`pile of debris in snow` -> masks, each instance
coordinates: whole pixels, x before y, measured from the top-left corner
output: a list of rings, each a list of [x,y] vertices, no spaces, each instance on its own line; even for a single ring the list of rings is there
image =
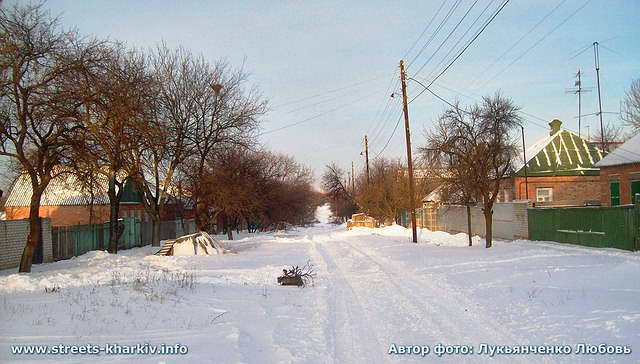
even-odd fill
[[[199,232],[197,233],[183,236],[173,240],[167,240],[155,255],[168,256],[203,255],[212,255],[223,254],[228,252],[222,243],[205,232]]]

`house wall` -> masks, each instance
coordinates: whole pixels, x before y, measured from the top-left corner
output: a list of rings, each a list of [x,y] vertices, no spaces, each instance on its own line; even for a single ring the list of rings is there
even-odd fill
[[[604,206],[610,206],[611,200],[610,187],[610,183],[616,181],[620,183],[620,204],[631,204],[631,181],[640,181],[640,163],[633,163],[629,164],[607,167],[602,167],[600,171],[600,200]]]
[[[46,217],[50,219],[52,226],[66,226],[92,224],[108,220],[109,213],[108,206],[101,205],[93,206],[93,221],[90,221],[91,212],[89,206],[40,206],[40,217]],[[18,207],[6,207],[7,220],[18,219],[29,219],[29,206],[20,206]]]
[[[510,193],[512,200],[527,200],[536,201],[536,188],[553,188],[553,204],[578,204],[582,205],[586,200],[601,200],[602,190],[600,176],[569,176],[547,177],[529,177],[526,185],[525,178],[517,176],[512,179],[504,179],[502,190],[511,189]],[[511,187],[508,183],[512,183]],[[528,188],[528,196],[526,191]]]
[[[4,269],[15,268],[19,266],[21,258],[29,232],[29,219],[21,220],[8,220],[0,221],[0,269]],[[51,223],[49,219],[42,219],[42,226],[43,252],[43,262],[49,262],[53,261],[52,248]]]
[[[40,217],[46,217],[50,219],[52,226],[63,226],[84,225],[102,223],[109,220],[110,211],[108,205],[95,205],[92,213],[89,206],[86,205],[82,206],[40,206]],[[19,207],[6,207],[7,220],[22,219],[27,219],[29,216],[29,206],[21,206]],[[144,216],[144,210],[142,205],[138,204],[125,204],[120,206],[120,216],[125,217],[135,217],[133,211],[141,211],[135,214],[139,216]]]

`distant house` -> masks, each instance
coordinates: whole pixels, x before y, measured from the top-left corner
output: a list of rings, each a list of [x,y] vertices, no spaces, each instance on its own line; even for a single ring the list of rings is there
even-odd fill
[[[51,226],[67,226],[102,223],[108,221],[110,214],[109,199],[107,193],[107,183],[106,179],[100,182],[93,195],[79,183],[75,176],[70,173],[53,179],[45,190],[41,200],[40,216],[51,218]],[[20,175],[7,197],[5,209],[7,219],[23,219],[29,217],[29,209],[32,190],[28,175]],[[125,184],[120,205],[120,217],[128,217],[135,218],[141,221],[149,221],[150,218],[144,207],[141,196],[132,180],[128,180]],[[175,203],[167,206],[161,220],[172,220],[176,218],[176,207]]]
[[[595,165],[600,168],[601,200],[604,205],[614,206],[635,203],[635,198],[636,194],[640,194],[640,133],[630,139],[598,162]]]
[[[556,119],[549,123],[551,129],[548,136],[537,142],[526,151],[527,160],[525,177],[525,165],[518,166],[516,171],[509,177],[503,180],[503,186],[500,191],[499,201],[526,200],[531,200],[538,205],[582,205],[601,199],[600,172],[596,164],[607,154],[590,142],[569,131],[561,129],[562,122]]]

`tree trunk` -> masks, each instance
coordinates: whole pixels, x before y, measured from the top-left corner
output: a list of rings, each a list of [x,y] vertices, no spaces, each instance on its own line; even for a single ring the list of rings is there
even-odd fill
[[[491,208],[487,208],[485,207],[483,212],[484,212],[485,221],[486,233],[486,248],[491,248],[492,246],[492,210]]]
[[[152,246],[160,247],[160,221],[158,216],[152,216],[151,220],[152,226]]]
[[[206,209],[203,205],[202,203],[196,203],[195,206],[195,219],[196,225],[199,231],[204,231],[206,230],[207,220],[205,217],[205,213]]]
[[[469,247],[470,246],[472,246],[472,238],[471,219],[471,209],[469,204],[466,205],[467,215],[468,234]]]
[[[40,200],[43,193],[34,188],[31,202],[29,216],[29,234],[22,255],[19,268],[19,272],[23,272],[26,273],[31,272],[31,268],[34,254],[40,242],[41,238],[40,230],[41,232],[41,221],[39,217]]]
[[[110,202],[110,210],[109,231],[109,235],[108,252],[113,254],[117,254],[118,249],[119,231],[118,225],[119,211],[119,200],[118,193],[116,193],[115,186],[116,188],[115,176],[110,176],[109,181],[108,194]]]
[[[228,220],[229,220],[226,214],[224,215],[223,216],[223,222],[224,228],[227,234],[228,238],[228,240],[233,240],[233,233]]]

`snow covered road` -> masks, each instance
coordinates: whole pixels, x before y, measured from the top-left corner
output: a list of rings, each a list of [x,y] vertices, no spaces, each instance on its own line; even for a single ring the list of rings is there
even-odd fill
[[[410,244],[410,231],[398,226],[376,229],[357,228],[351,231],[327,223],[328,207],[318,210],[319,225],[291,232],[242,236],[239,240],[226,244],[237,253],[222,256],[164,257],[150,256],[154,248],[132,249],[116,256],[96,251],[72,260],[36,266],[32,275],[17,275],[10,271],[0,271],[0,322],[0,362],[96,362],[289,363],[501,362],[511,363],[639,362],[640,354],[640,254],[612,250],[599,250],[547,243],[497,241],[493,249],[482,249],[480,238],[474,238],[477,246],[466,247],[466,236],[420,230],[419,244]],[[16,355],[10,351],[17,345],[103,345],[111,344],[186,345],[187,355]],[[481,344],[518,346],[561,345],[593,344],[626,345],[634,351],[629,355],[478,355]],[[319,273],[312,288],[279,287],[275,279],[285,265],[304,265],[309,259]],[[432,351],[437,344],[471,346],[475,353],[467,355],[389,355],[390,348],[406,345],[429,346]],[[196,282],[192,287],[184,285],[183,276],[193,274]]]

